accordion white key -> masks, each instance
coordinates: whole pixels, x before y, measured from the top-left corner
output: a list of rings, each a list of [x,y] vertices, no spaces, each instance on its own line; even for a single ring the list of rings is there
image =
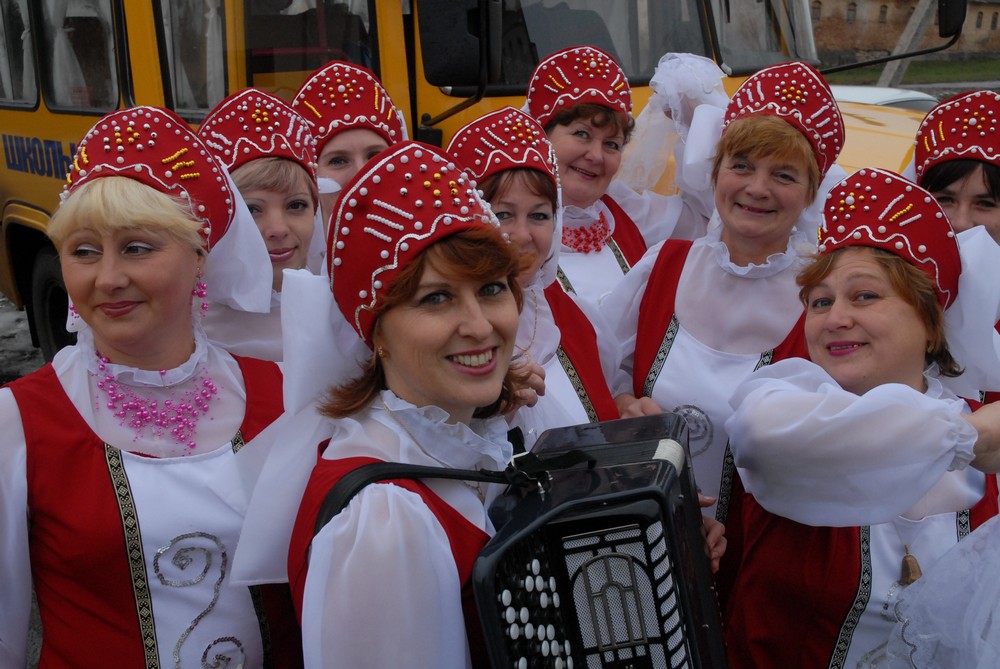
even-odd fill
[[[476,599],[492,668],[614,669],[711,668],[726,666],[717,601],[707,554],[695,486],[688,461],[686,424],[681,416],[667,414],[548,430],[538,441],[529,457],[547,466],[543,484],[511,486],[489,510],[497,532],[477,558],[473,574]]]

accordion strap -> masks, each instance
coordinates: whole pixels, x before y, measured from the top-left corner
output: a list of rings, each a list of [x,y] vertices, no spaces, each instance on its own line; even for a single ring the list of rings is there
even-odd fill
[[[395,479],[421,479],[432,478],[508,484],[515,486],[530,485],[544,490],[547,483],[549,470],[566,468],[581,463],[593,464],[593,459],[582,451],[572,450],[559,455],[543,458],[530,452],[516,455],[511,463],[504,471],[459,469],[390,462],[377,462],[366,464],[345,474],[327,493],[319,510],[313,532],[314,536],[334,517],[346,507],[354,496],[371,483]]]

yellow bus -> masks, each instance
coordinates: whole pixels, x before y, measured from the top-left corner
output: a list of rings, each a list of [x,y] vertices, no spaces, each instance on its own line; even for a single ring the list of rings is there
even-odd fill
[[[538,60],[567,45],[594,44],[616,55],[630,78],[638,112],[649,96],[648,82],[663,52],[690,52],[711,57],[732,75],[727,85],[731,93],[745,75],[769,64],[795,58],[817,62],[807,0],[0,0],[0,130],[3,158],[0,162],[0,291],[19,308],[26,308],[33,341],[48,359],[69,340],[64,325],[67,303],[55,251],[44,234],[48,217],[56,207],[76,142],[99,116],[117,108],[143,104],[169,107],[194,125],[226,94],[253,85],[290,99],[307,74],[332,59],[350,60],[374,69],[406,117],[411,137],[443,145],[461,125],[505,104],[521,105],[528,78]],[[841,161],[845,169],[870,164],[899,169],[904,165],[920,114],[882,107],[844,104],[849,135]]]

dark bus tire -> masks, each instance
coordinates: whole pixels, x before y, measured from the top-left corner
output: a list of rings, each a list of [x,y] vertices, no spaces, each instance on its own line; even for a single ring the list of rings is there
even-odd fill
[[[32,271],[31,286],[31,302],[35,328],[39,347],[46,361],[51,361],[57,351],[76,342],[76,335],[68,332],[65,327],[68,307],[68,296],[62,276],[58,255],[54,249],[43,247],[36,256]]]

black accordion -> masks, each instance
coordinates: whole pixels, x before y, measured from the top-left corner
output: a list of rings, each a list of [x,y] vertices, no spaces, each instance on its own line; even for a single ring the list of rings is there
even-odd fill
[[[717,602],[687,447],[687,427],[683,418],[672,413],[548,430],[529,453],[521,454],[505,472],[471,471],[383,462],[365,465],[345,475],[327,494],[314,526],[317,533],[360,489],[373,482],[396,478],[446,478],[508,483],[507,489],[488,510],[497,532],[477,557],[472,576],[475,598],[491,666],[495,669],[711,669],[727,666]]]
[[[672,413],[556,429],[545,432],[527,457],[537,458],[545,473],[535,484],[512,485],[492,506],[489,514],[498,531],[479,555],[473,573],[476,600],[493,668],[611,669],[710,668],[726,666],[718,608],[687,447],[687,429],[683,418]]]

